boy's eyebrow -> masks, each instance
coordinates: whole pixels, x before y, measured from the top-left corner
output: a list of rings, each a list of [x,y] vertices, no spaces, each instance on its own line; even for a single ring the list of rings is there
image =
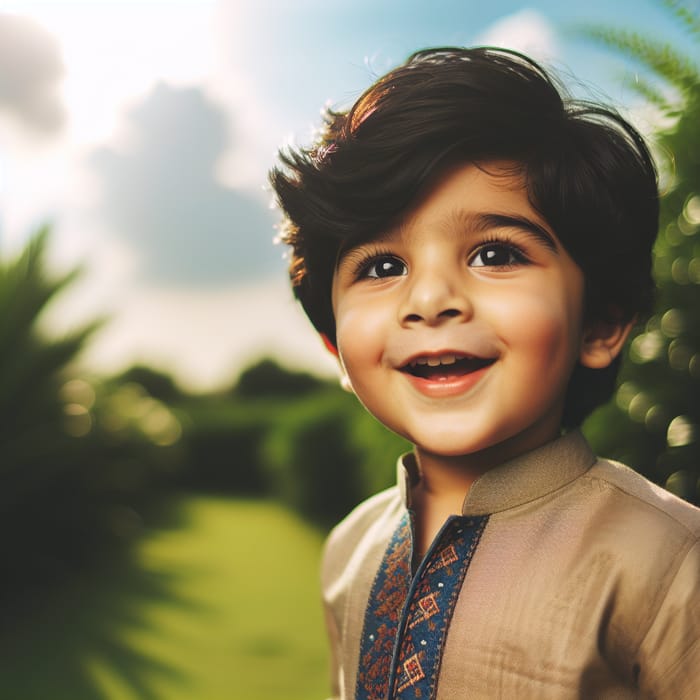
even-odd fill
[[[470,230],[480,232],[495,228],[517,228],[531,235],[538,241],[555,253],[559,252],[555,238],[546,228],[534,221],[521,215],[516,215],[492,213],[480,213],[464,212],[459,217],[460,222],[467,225]]]
[[[460,211],[455,214],[456,221],[470,231],[481,233],[493,228],[516,228],[531,236],[557,255],[559,251],[555,238],[546,228],[534,221],[522,215],[491,213],[479,213]],[[347,239],[338,249],[335,264],[336,269],[350,250],[366,242],[362,239],[358,240]],[[389,237],[390,233],[386,232],[368,240],[377,242]]]

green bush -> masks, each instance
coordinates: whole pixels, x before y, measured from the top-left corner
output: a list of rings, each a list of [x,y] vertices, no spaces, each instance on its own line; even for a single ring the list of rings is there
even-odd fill
[[[54,339],[42,331],[41,315],[53,300],[78,277],[77,270],[61,276],[51,276],[46,270],[47,229],[41,229],[16,259],[0,262],[0,442],[2,446],[0,504],[0,552],[4,572],[0,586],[3,593],[44,589],[59,577],[69,576],[99,557],[111,557],[140,530],[146,510],[157,494],[157,486],[178,467],[179,424],[165,405],[151,397],[138,385],[109,385],[79,377],[70,365],[101,323],[91,323],[63,337]]]
[[[700,156],[700,70],[696,56],[684,56],[661,37],[644,37],[625,29],[588,27],[586,35],[633,58],[641,70],[635,72],[630,86],[657,108],[670,125],[659,130],[652,141],[660,166],[662,195],[659,237],[655,248],[654,271],[657,282],[657,300],[652,318],[638,326],[630,339],[621,374],[621,384],[614,401],[590,420],[585,427],[597,451],[629,463],[646,476],[692,502],[700,503]],[[700,19],[697,8],[678,0],[662,0],[670,15],[697,41],[700,36]]]

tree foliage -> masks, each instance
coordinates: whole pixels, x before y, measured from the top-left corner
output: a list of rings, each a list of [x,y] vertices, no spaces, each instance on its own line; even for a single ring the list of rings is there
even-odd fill
[[[291,371],[282,367],[272,359],[265,358],[243,370],[233,390],[234,394],[239,397],[258,398],[263,396],[297,398],[316,391],[326,385],[322,380],[305,372]]]
[[[46,343],[39,329],[38,320],[47,305],[76,278],[78,271],[74,270],[60,277],[52,278],[46,272],[46,247],[48,228],[42,228],[33,238],[26,248],[16,259],[0,263],[0,442],[3,452],[3,459],[0,465],[5,483],[18,486],[22,481],[23,464],[41,451],[52,452],[63,440],[63,432],[60,428],[63,420],[62,402],[58,391],[64,368],[76,355],[97,327],[97,323],[89,324],[60,339]],[[31,488],[41,488],[41,482],[31,478],[25,486]]]
[[[71,575],[99,556],[109,556],[141,527],[142,507],[152,492],[152,485],[167,466],[168,456],[159,448],[165,436],[164,408],[129,384],[102,385],[77,375],[71,365],[102,322],[91,322],[61,337],[51,337],[42,331],[42,314],[79,275],[78,269],[59,276],[47,272],[48,227],[38,231],[18,257],[0,262],[0,478],[0,551],[4,573],[0,585],[0,594],[50,587],[53,581]],[[138,409],[143,430],[130,423],[128,412]]]
[[[642,96],[656,106],[670,126],[659,129],[653,142],[660,169],[662,198],[659,236],[655,249],[654,269],[657,282],[657,301],[653,315],[636,329],[629,343],[615,403],[600,412],[585,426],[598,450],[629,462],[646,475],[693,502],[699,502],[700,452],[700,71],[694,59],[679,53],[669,42],[617,29],[590,27],[585,30],[587,36],[634,59],[647,76],[630,83]],[[700,18],[696,10],[677,0],[665,0],[664,5],[696,43],[700,43]]]

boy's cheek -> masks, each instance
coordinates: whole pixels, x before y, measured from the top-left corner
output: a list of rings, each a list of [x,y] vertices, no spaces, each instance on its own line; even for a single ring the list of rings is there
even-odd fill
[[[377,305],[369,302],[361,304],[339,304],[336,313],[336,335],[339,352],[344,356],[364,355],[380,348],[387,335],[387,316],[386,311]]]

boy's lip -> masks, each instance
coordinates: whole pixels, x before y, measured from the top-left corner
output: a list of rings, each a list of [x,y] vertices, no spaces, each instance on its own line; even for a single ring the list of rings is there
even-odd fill
[[[460,396],[471,390],[486,375],[498,358],[484,358],[456,353],[435,353],[430,355],[422,354],[416,356],[406,364],[399,369],[413,387],[420,393],[430,398],[444,398]]]
[[[477,384],[499,358],[500,353],[494,345],[483,340],[470,343],[469,351],[465,346],[458,350],[453,348],[416,351],[404,358],[395,366],[407,379],[416,390],[428,397],[443,398],[464,394]]]

